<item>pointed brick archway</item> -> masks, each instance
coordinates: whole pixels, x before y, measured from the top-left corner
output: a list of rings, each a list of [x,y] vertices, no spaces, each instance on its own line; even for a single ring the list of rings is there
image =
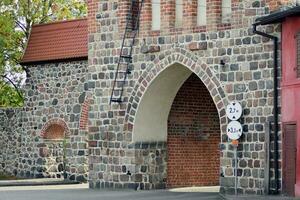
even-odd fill
[[[136,84],[128,102],[127,113],[125,120],[125,128],[124,132],[131,134],[132,138],[130,145],[134,145],[135,151],[135,159],[133,167],[140,170],[135,177],[141,177],[135,182],[143,182],[141,188],[158,189],[168,187],[167,179],[169,179],[168,174],[168,154],[169,148],[167,143],[168,133],[168,119],[171,108],[177,93],[188,78],[193,74],[203,86],[215,110],[214,111],[217,118],[218,140],[214,145],[215,153],[217,156],[217,169],[215,175],[217,174],[217,179],[214,183],[208,184],[203,183],[202,185],[218,185],[220,174],[220,158],[223,154],[219,150],[219,146],[222,136],[225,132],[223,131],[227,121],[225,114],[225,106],[227,102],[227,98],[221,84],[216,76],[207,65],[203,63],[186,50],[179,48],[175,48],[170,51],[166,51],[161,54],[149,65]]]
[[[163,51],[152,63],[148,64],[146,69],[141,75],[134,87],[129,97],[130,97],[127,105],[127,109],[125,117],[124,130],[126,132],[132,132],[136,124],[136,120],[138,115],[138,110],[143,99],[145,99],[145,94],[149,87],[163,73],[168,69],[175,65],[179,65],[188,71],[186,78],[192,73],[196,74],[203,83],[209,92],[214,103],[217,109],[220,121],[221,134],[226,134],[221,130],[224,130],[224,125],[226,125],[227,121],[225,110],[225,106],[228,101],[226,94],[218,78],[217,77],[207,64],[203,63],[201,59],[182,48],[176,47],[174,49],[170,50]],[[182,77],[181,83],[179,86],[186,80]],[[178,91],[180,87],[178,87],[176,91]]]

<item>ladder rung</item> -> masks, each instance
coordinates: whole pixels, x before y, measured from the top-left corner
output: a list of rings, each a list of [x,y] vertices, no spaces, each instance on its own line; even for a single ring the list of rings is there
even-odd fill
[[[115,102],[120,103],[122,102],[121,98],[111,98],[111,102]]]
[[[127,48],[132,48],[133,46],[134,45],[126,46],[128,45],[123,45],[123,49],[124,47]]]
[[[128,66],[130,64],[127,62],[119,62],[119,65],[124,66]]]
[[[116,87],[113,91],[113,98],[114,96],[120,96],[123,91],[123,89],[116,89]],[[118,92],[117,95],[115,95],[115,92]]]
[[[137,31],[137,28],[132,27],[130,26],[131,27],[127,27],[124,29],[131,31]]]
[[[125,70],[127,71],[119,71],[116,73],[125,74],[127,74],[125,73],[129,74],[132,72],[129,70]]]
[[[134,39],[136,36],[133,34],[130,35],[126,34],[125,37],[127,39]]]
[[[125,86],[126,82],[127,81],[121,80],[116,80],[115,83],[115,87],[113,88],[121,88]]]
[[[132,59],[132,56],[128,55],[120,55],[120,57],[130,59]]]
[[[124,89],[121,89],[115,88],[114,91],[122,91]]]
[[[121,62],[123,61],[119,61],[120,64],[123,65],[127,65],[127,66],[132,63],[132,59],[130,59],[126,61]]]
[[[120,56],[127,57],[128,57],[132,58],[132,54],[131,56],[130,52],[121,52]],[[124,51],[124,50],[123,49],[123,51]]]

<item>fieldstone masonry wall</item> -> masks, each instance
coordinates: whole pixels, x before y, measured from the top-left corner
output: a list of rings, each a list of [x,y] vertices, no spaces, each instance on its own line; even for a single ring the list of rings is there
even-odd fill
[[[239,158],[238,192],[245,194],[263,194],[264,168],[264,138],[265,122],[272,120],[273,100],[273,44],[269,39],[253,34],[251,26],[256,17],[269,13],[269,8],[265,1],[250,0],[242,1],[233,1],[233,14],[231,24],[221,24],[220,9],[216,4],[220,1],[208,1],[208,7],[212,9],[210,21],[206,27],[177,29],[173,27],[173,12],[167,12],[170,1],[162,1],[162,27],[160,31],[150,31],[151,16],[147,9],[142,12],[140,36],[136,39],[133,55],[132,73],[127,78],[122,103],[109,105],[109,100],[122,39],[124,17],[129,5],[123,1],[110,0],[102,1],[90,0],[89,4],[93,10],[89,11],[89,20],[94,22],[90,24],[89,45],[89,69],[90,77],[88,85],[94,86],[89,89],[92,95],[89,125],[90,155],[89,167],[90,173],[90,188],[157,188],[155,187],[143,187],[152,180],[146,177],[158,177],[159,182],[165,183],[166,172],[162,164],[161,170],[149,171],[142,170],[137,163],[148,163],[148,156],[140,157],[140,143],[132,140],[132,135],[135,124],[135,116],[143,99],[143,95],[149,86],[162,71],[177,62],[195,73],[207,88],[216,106],[219,117],[221,134],[220,147],[220,184],[222,193],[234,193],[233,158],[233,149],[227,137],[226,132],[227,119],[225,115],[225,108],[229,101],[234,100],[241,102],[244,112],[241,121],[243,125],[244,134],[240,141],[238,156]],[[268,26],[262,31],[279,36],[277,27]],[[149,8],[150,1],[145,1],[145,8]],[[130,170],[130,177],[126,178]],[[210,7],[211,2],[214,6]]]
[[[194,15],[189,15],[193,9],[188,0],[185,4],[184,27],[174,28],[173,1],[162,0],[161,31],[151,31],[151,1],[147,0],[141,18],[141,29],[133,50],[133,62],[131,66],[132,71],[129,75],[125,85],[122,103],[109,105],[109,101],[122,40],[126,15],[129,8],[128,0],[88,0],[89,43],[88,62],[80,61],[40,64],[29,67],[31,77],[29,79],[24,90],[26,94],[25,108],[17,110],[0,110],[0,172],[6,172],[21,177],[60,177],[65,163],[68,179],[86,181],[89,170],[90,188],[112,188],[157,189],[166,187],[168,170],[168,154],[167,141],[133,141],[133,132],[139,107],[148,88],[165,69],[174,65],[186,68],[196,75],[206,87],[216,108],[214,114],[218,113],[220,128],[220,164],[219,168],[221,192],[230,194],[234,193],[233,158],[233,148],[226,135],[227,119],[225,115],[225,108],[229,101],[236,100],[242,103],[244,111],[241,120],[243,126],[244,134],[240,141],[238,152],[238,192],[244,194],[263,194],[264,174],[264,140],[265,122],[272,120],[273,104],[273,43],[268,39],[253,34],[251,26],[256,17],[269,13],[272,8],[278,6],[278,1],[250,0],[241,1],[233,0],[231,23],[221,24],[220,1],[211,0],[207,1],[208,10],[208,26],[195,27]],[[42,132],[43,128],[50,120],[62,120],[66,125],[65,139],[57,141],[44,140]],[[279,36],[279,28],[275,26],[266,26],[262,31]]]
[[[81,107],[88,95],[86,91],[87,61],[75,61],[70,62],[52,63],[29,66],[29,72],[30,76],[24,89],[25,93],[25,108],[18,110],[0,110],[1,126],[2,129],[0,135],[1,138],[0,157],[1,166],[0,171],[21,177],[30,178],[54,177],[61,178],[65,169],[67,177],[72,180],[87,181],[88,165],[88,160],[87,131],[83,129],[79,129],[79,124],[81,113]],[[86,123],[84,119],[80,120]]]
[[[8,109],[6,110],[1,110],[0,113],[0,164],[0,172],[4,172],[9,174],[16,175],[18,174],[18,167],[20,163],[19,160],[19,156],[21,149],[21,133],[23,132],[22,125],[19,120],[22,119],[22,115],[23,109]]]

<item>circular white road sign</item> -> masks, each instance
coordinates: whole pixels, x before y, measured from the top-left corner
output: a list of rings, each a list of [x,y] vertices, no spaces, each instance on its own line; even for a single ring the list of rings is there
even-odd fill
[[[226,109],[226,113],[227,117],[231,120],[237,120],[241,117],[242,113],[242,107],[240,103],[236,101],[232,101],[234,102],[229,103],[229,105],[227,105]]]
[[[241,122],[235,121],[231,121],[227,126],[227,133],[228,137],[232,140],[236,140],[239,139],[242,134],[242,127],[240,123]]]

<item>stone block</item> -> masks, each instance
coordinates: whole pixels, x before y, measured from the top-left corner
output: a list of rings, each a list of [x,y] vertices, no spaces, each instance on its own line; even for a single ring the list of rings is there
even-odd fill
[[[120,181],[123,182],[128,182],[129,180],[129,178],[130,176],[126,174],[121,174],[120,177]]]
[[[44,148],[40,148],[39,151],[39,155],[42,157],[48,157],[49,155],[49,151],[47,147],[42,147]]]
[[[193,51],[202,50],[207,50],[207,42],[190,42],[188,46],[189,50]],[[225,52],[226,54],[226,51]]]

